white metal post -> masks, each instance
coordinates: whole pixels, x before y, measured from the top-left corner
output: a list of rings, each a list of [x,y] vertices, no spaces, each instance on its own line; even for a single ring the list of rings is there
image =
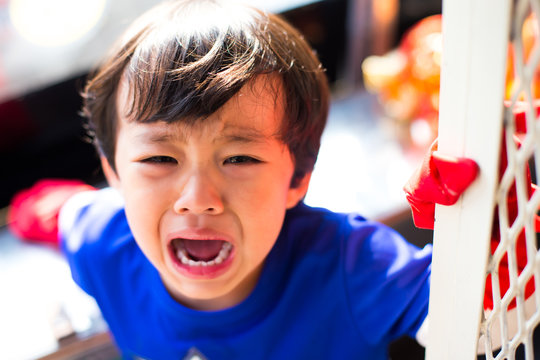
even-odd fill
[[[508,42],[511,0],[445,0],[443,4],[443,53],[441,75],[439,133],[439,149],[443,154],[470,157],[480,165],[480,175],[456,205],[450,207],[438,206],[436,212],[429,318],[428,342],[426,360],[463,359],[475,359],[484,291],[485,271],[489,250],[489,242],[493,212],[502,125],[505,68]]]

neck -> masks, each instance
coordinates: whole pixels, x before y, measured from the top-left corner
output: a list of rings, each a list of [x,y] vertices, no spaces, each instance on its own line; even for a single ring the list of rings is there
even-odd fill
[[[239,284],[230,291],[220,296],[209,298],[202,298],[187,296],[179,291],[177,291],[171,286],[164,282],[166,288],[170,295],[179,303],[191,309],[199,311],[217,311],[226,309],[237,305],[244,301],[253,291],[259,279],[263,267],[262,265],[250,274]]]

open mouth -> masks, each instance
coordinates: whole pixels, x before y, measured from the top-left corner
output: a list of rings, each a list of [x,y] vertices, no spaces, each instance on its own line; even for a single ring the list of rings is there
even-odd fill
[[[206,267],[219,265],[225,262],[230,257],[233,247],[231,243],[223,240],[194,240],[177,238],[172,240],[171,244],[174,254],[179,262],[184,265],[194,267]]]

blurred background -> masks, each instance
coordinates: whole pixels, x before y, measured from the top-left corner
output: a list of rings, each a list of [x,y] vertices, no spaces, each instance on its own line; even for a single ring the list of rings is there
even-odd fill
[[[0,0],[0,161],[3,175],[0,181],[0,208],[6,207],[13,193],[32,184],[38,179],[46,177],[79,178],[92,183],[101,182],[102,178],[93,148],[86,142],[81,120],[78,115],[81,105],[79,94],[88,73],[98,64],[112,43],[136,16],[159,1],[156,0],[23,0]],[[331,80],[336,95],[363,87],[362,61],[369,55],[382,55],[396,47],[405,31],[422,18],[440,12],[440,1],[404,0],[326,0],[322,1],[292,0],[251,0],[253,4],[282,14],[303,32],[318,52]]]
[[[159,1],[150,0],[0,0],[0,219],[0,359],[73,359],[80,358],[109,359],[117,356],[106,333],[106,328],[93,301],[80,292],[72,282],[66,265],[56,250],[37,244],[25,243],[8,232],[6,225],[7,208],[12,195],[44,178],[79,179],[96,186],[103,186],[104,180],[93,146],[88,142],[79,113],[81,106],[80,92],[87,76],[99,63],[111,45],[133,19]],[[324,206],[336,211],[355,211],[393,226],[412,242],[422,246],[431,240],[431,232],[414,230],[401,188],[435,136],[438,105],[438,76],[441,49],[440,18],[441,0],[253,0],[247,2],[267,10],[280,13],[301,31],[319,54],[331,82],[333,98],[328,127],[324,135],[320,154],[306,202],[311,205]],[[424,352],[409,339],[402,339],[392,346],[391,359],[422,359]]]

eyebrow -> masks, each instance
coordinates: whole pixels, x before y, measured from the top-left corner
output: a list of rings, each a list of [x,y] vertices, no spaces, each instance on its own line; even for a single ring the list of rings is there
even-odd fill
[[[249,127],[231,126],[226,126],[217,137],[214,138],[213,142],[244,143],[266,143],[275,137],[275,135],[269,136],[258,130]],[[176,131],[172,132],[166,131],[152,131],[139,134],[136,136],[141,140],[148,143],[165,143],[173,141],[176,141],[185,143],[189,137],[189,130],[187,131]]]
[[[222,130],[220,135],[215,138],[214,142],[222,141],[225,142],[248,143],[266,143],[271,139],[275,138],[275,135],[268,135],[259,130],[255,129],[251,127],[246,127],[231,125],[226,125]]]
[[[175,140],[179,138],[184,139],[186,138],[183,135],[182,137],[173,135],[169,133],[163,132],[151,132],[150,134],[146,133],[138,134],[137,137],[138,138],[144,142],[151,143],[164,143],[172,141],[170,140]]]
[[[247,132],[237,133],[223,134],[215,138],[214,142],[222,141],[222,142],[245,143],[265,143],[269,141],[269,137],[259,132],[253,131],[255,132]]]
[[[151,129],[140,133],[136,135],[137,138],[146,143],[165,143],[173,141],[186,142],[189,135],[185,130],[179,129],[175,129],[173,132],[169,129]]]

